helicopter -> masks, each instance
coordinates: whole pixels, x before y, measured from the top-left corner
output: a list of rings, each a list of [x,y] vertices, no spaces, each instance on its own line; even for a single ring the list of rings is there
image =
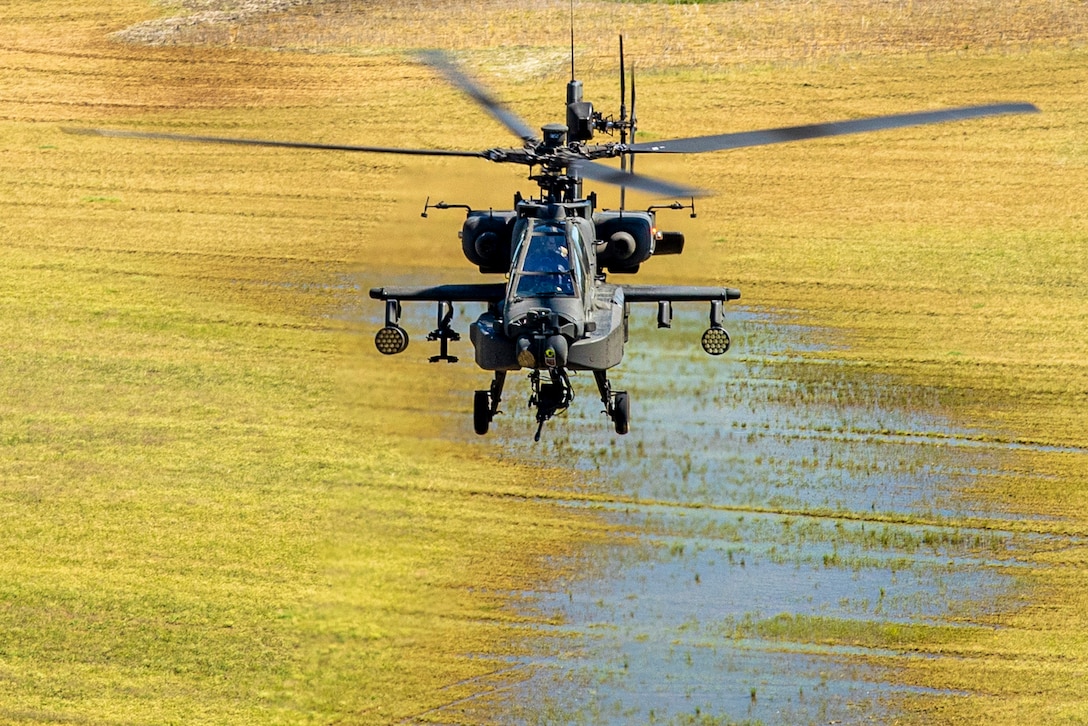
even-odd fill
[[[426,338],[440,346],[430,362],[457,362],[448,345],[461,337],[453,328],[454,303],[479,303],[487,307],[468,328],[477,366],[494,374],[489,387],[473,392],[473,424],[476,434],[485,435],[500,411],[507,374],[527,369],[530,386],[529,407],[535,409],[537,442],[547,421],[569,408],[575,396],[570,373],[591,371],[604,409],[617,434],[629,433],[631,402],[628,392],[613,390],[607,372],[621,363],[629,336],[630,305],[656,302],[658,328],[671,327],[674,303],[709,303],[709,325],[701,337],[702,350],[714,357],[729,351],[731,339],[724,326],[726,303],[740,298],[740,290],[727,287],[643,285],[614,282],[615,277],[635,274],[651,257],[682,254],[686,242],[682,232],[658,229],[657,212],[688,209],[695,218],[695,199],[705,191],[633,172],[638,155],[700,153],[1000,115],[1039,112],[1031,103],[998,103],[662,141],[636,142],[637,123],[634,66],[630,71],[629,112],[622,35],[619,44],[619,116],[597,112],[576,78],[572,32],[571,77],[566,87],[565,122],[542,125],[540,135],[441,51],[421,52],[419,59],[458,88],[520,140],[522,146],[493,148],[479,151],[323,144],[107,129],[64,129],[73,133],[147,139],[357,152],[474,158],[526,166],[540,193],[526,197],[515,191],[512,210],[477,210],[466,204],[424,203],[423,218],[433,209],[463,209],[466,215],[459,234],[464,256],[484,274],[505,274],[504,281],[415,287],[376,287],[368,295],[385,304],[385,323],[375,336],[376,349],[385,356],[403,353],[410,339],[400,322],[404,302],[437,303],[437,326]],[[597,192],[583,193],[585,179],[620,187],[619,209],[598,209]],[[625,207],[628,187],[658,198],[687,199],[637,210]],[[619,158],[618,170],[599,160]],[[608,141],[592,143],[602,134]]]

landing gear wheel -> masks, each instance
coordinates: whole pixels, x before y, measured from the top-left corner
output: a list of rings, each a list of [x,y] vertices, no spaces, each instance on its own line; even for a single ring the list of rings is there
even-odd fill
[[[630,400],[627,391],[615,392],[613,404],[612,416],[615,426],[615,430],[617,434],[624,435],[629,432],[630,408]]]
[[[474,401],[473,420],[475,433],[479,435],[485,435],[488,431],[489,425],[493,418],[491,410],[491,405],[489,392],[485,390],[476,390],[474,397]]]

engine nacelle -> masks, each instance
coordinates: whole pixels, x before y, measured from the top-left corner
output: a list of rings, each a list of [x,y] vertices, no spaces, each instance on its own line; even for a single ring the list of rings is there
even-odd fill
[[[481,273],[504,273],[509,270],[511,259],[512,234],[517,215],[515,211],[470,211],[463,224],[461,235],[463,251],[468,260],[479,267]]]
[[[680,255],[683,251],[685,240],[683,233],[672,231],[659,231],[655,242],[654,255]]]
[[[597,253],[598,267],[616,273],[633,273],[638,271],[640,264],[654,254],[654,237],[653,216],[650,212],[610,211],[595,213]]]

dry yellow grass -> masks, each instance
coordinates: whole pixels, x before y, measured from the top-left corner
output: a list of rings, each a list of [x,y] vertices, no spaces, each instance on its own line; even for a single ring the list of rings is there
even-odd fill
[[[274,129],[291,136],[316,121],[357,123],[351,101],[334,101],[345,81],[365,89],[366,68],[331,78],[329,59],[300,58],[277,69],[264,54],[130,48],[107,40],[107,32],[148,15],[143,2],[116,6],[106,13],[61,1],[4,10],[0,58],[4,75],[0,165],[3,400],[0,404],[0,530],[6,554],[0,596],[0,721],[269,723],[337,720],[381,723],[417,715],[483,690],[503,661],[471,656],[518,651],[523,623],[507,596],[547,578],[544,559],[577,545],[581,520],[533,499],[553,488],[540,472],[469,456],[434,436],[431,409],[452,407],[450,390],[422,363],[384,369],[354,311],[357,263],[384,264],[400,257],[379,231],[388,222],[390,166],[324,155],[256,155],[218,149],[119,144],[61,134],[63,124],[129,123]]]
[[[580,0],[574,4],[579,60],[593,67],[609,68],[614,64],[616,35],[622,33],[632,40],[631,57],[641,67],[711,67],[754,63],[813,62],[863,56],[923,53],[1010,52],[1083,43],[1088,34],[1088,13],[1074,0],[986,1],[874,2],[863,0],[677,3]],[[184,12],[175,17],[189,22],[156,20],[128,31],[126,38],[169,45],[201,44],[346,52],[368,54],[426,47],[479,51],[486,57],[520,55],[529,68],[516,65],[507,69],[520,75],[534,66],[541,73],[544,60],[564,60],[569,8],[553,0],[456,0],[438,5],[417,0],[395,0],[379,3],[350,0],[331,0],[312,6],[301,4],[282,13],[242,15],[239,20]],[[239,8],[244,3],[218,2],[218,7]]]
[[[367,341],[339,318],[342,273],[419,265],[465,270],[456,240],[434,244],[450,225],[417,221],[420,186],[450,201],[505,204],[518,174],[469,162],[438,163],[146,144],[64,137],[57,125],[83,123],[328,141],[482,148],[504,142],[504,132],[399,52],[436,44],[457,51],[531,122],[553,120],[566,65],[565,2],[327,3],[240,23],[187,26],[175,39],[214,47],[136,47],[109,40],[106,34],[159,13],[141,2],[99,11],[54,0],[4,10],[0,63],[3,67],[2,235],[7,287],[6,521],[22,523],[22,561],[10,581],[24,583],[65,570],[67,599],[33,598],[4,615],[60,639],[54,660],[32,659],[26,642],[8,636],[4,649],[8,716],[160,719],[211,715],[226,719],[344,715],[363,721],[419,713],[477,687],[440,688],[487,669],[456,656],[507,639],[500,599],[466,593],[468,581],[506,590],[543,575],[534,558],[577,543],[588,529],[538,504],[480,496],[537,492],[517,467],[474,462],[433,439],[426,409],[450,400],[422,362],[381,368]],[[601,106],[614,95],[614,37],[622,30],[639,69],[640,122],[646,136],[667,137],[1005,99],[1035,101],[1045,114],[675,160],[640,160],[640,169],[720,191],[702,205],[685,257],[648,264],[647,277],[737,284],[751,303],[846,332],[850,364],[937,386],[965,425],[1012,444],[1004,471],[979,479],[977,493],[1013,513],[1052,518],[1069,532],[1084,535],[1088,440],[1088,276],[1081,194],[1088,185],[1087,112],[1082,107],[1088,6],[1078,2],[858,2],[679,4],[578,2],[579,58],[588,89]],[[276,536],[308,543],[283,564],[276,543],[251,530],[238,545],[254,550],[264,593],[287,587],[266,609],[245,609],[224,593],[209,595],[214,617],[247,618],[246,635],[209,640],[233,666],[260,655],[272,661],[240,681],[249,701],[232,702],[227,685],[197,668],[170,676],[171,655],[141,666],[129,652],[173,627],[165,620],[125,645],[125,622],[94,621],[91,597],[73,583],[81,573],[109,576],[110,567],[75,549],[42,560],[42,530],[79,520],[79,497],[133,469],[192,508],[179,522],[190,524],[222,504],[197,484],[208,473],[243,486],[249,478],[225,473],[235,459],[260,467],[287,509],[269,511],[268,489],[244,487],[232,512],[293,522]],[[1085,550],[1038,555],[1027,603],[1010,603],[987,641],[917,643],[931,658],[888,662],[906,683],[969,691],[972,698],[918,697],[912,704],[918,722],[1074,722],[1088,718],[1082,684],[1088,660]],[[159,391],[159,419],[125,439],[130,407],[149,407],[142,378],[114,380],[120,361],[136,356],[140,375],[182,357],[201,385],[183,375]],[[140,453],[163,436],[188,469],[189,492]],[[22,502],[52,496],[42,477],[78,484],[50,518],[27,517]],[[102,627],[96,658],[73,667],[71,624]],[[221,696],[204,714],[182,698],[151,709],[156,696],[181,687],[210,689]],[[317,478],[329,509],[316,519],[289,485]],[[57,451],[12,426],[22,419],[79,441]],[[520,532],[493,554],[465,534],[467,521],[481,533]],[[282,418],[253,457],[243,453],[263,416]],[[71,363],[88,352],[116,367],[72,373]],[[111,692],[89,707],[78,696],[121,683],[138,695]],[[285,449],[316,446],[321,453],[302,462],[280,457]],[[362,537],[358,511],[379,525],[377,539]],[[145,513],[176,544],[187,533]],[[223,450],[198,466],[210,435]],[[536,29],[548,22],[564,30],[544,39]],[[294,589],[284,582],[301,570],[312,574]],[[115,606],[132,577],[111,585]],[[462,367],[454,381],[472,388],[472,372]],[[393,486],[397,498],[360,504]],[[372,683],[351,680],[360,669],[378,674]],[[128,649],[110,664],[108,642]],[[397,394],[409,379],[416,388],[410,401]],[[68,691],[50,694],[48,680],[62,680]],[[163,432],[177,418],[190,429]],[[125,611],[154,621],[143,606]],[[441,107],[441,121],[419,111]]]

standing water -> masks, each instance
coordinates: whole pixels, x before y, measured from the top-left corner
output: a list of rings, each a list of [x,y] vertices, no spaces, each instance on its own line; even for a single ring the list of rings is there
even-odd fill
[[[829,354],[830,334],[733,307],[727,321],[735,346],[721,358],[706,357],[697,343],[707,320],[695,305],[676,310],[672,330],[654,330],[652,309],[635,306],[625,362],[609,373],[614,390],[627,390],[632,398],[631,434],[617,437],[604,414],[591,374],[573,376],[576,398],[569,411],[546,424],[541,442],[531,440],[536,425],[526,403],[528,384],[516,373],[508,377],[502,410],[486,439],[471,434],[471,390],[449,422],[467,441],[549,467],[568,466],[584,489],[573,488],[565,506],[594,508],[617,527],[616,541],[583,551],[576,562],[557,562],[557,572],[574,573],[519,601],[561,623],[542,637],[539,654],[514,665],[527,677],[499,695],[494,707],[504,723],[570,723],[846,723],[894,718],[892,698],[909,690],[867,663],[866,656],[909,655],[877,647],[825,645],[830,641],[866,642],[865,632],[915,624],[969,626],[1014,587],[1011,564],[1017,536],[993,525],[974,531],[961,522],[1008,516],[979,509],[964,493],[975,476],[1000,468],[1001,451],[956,426],[942,410],[939,390],[910,386],[844,363]],[[434,312],[428,305],[404,308],[406,327],[427,329]],[[463,309],[458,316],[462,329],[474,313]],[[486,387],[490,374],[480,371],[478,388]],[[825,637],[843,631],[860,637]]]
[[[543,465],[565,465],[580,472],[593,503],[572,495],[570,506],[595,506],[630,535],[583,554],[583,560],[563,570],[581,573],[535,597],[535,608],[562,616],[548,650],[528,664],[531,675],[502,705],[506,718],[524,723],[703,722],[828,723],[890,718],[888,699],[898,690],[858,656],[890,654],[878,649],[820,646],[816,628],[879,628],[888,624],[968,624],[1012,586],[1007,567],[1013,536],[996,530],[973,531],[954,524],[957,517],[986,517],[960,494],[974,475],[998,466],[999,452],[981,446],[942,415],[938,393],[863,374],[821,352],[820,331],[775,323],[769,316],[734,311],[729,320],[735,348],[720,359],[710,359],[697,347],[706,316],[693,312],[675,317],[673,330],[658,331],[635,309],[627,358],[611,375],[615,390],[629,390],[632,400],[631,434],[615,436],[588,374],[575,379],[578,397],[568,414],[547,424],[542,442],[531,443],[532,421],[519,386],[509,385],[505,416],[497,420],[497,445]]]

